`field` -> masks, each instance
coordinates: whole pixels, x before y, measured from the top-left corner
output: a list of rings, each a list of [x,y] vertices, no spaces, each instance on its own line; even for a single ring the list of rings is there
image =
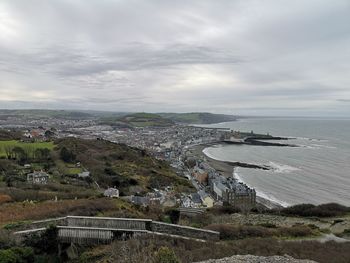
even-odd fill
[[[32,148],[30,149],[34,151],[37,149],[42,149],[47,148],[51,151],[54,147],[54,143],[52,142],[43,142],[27,143],[14,140],[9,140],[11,141],[0,141],[0,157],[6,157],[6,148],[13,148],[19,146],[17,147],[28,148]]]

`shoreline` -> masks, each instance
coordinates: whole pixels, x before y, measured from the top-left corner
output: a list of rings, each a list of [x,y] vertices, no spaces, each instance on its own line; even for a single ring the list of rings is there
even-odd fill
[[[203,150],[209,147],[214,145],[218,145],[218,143],[209,143],[205,144],[201,144],[192,146],[187,149],[190,154],[190,156],[201,159],[205,160],[210,166],[219,172],[226,177],[232,177],[234,167],[242,167],[247,168],[258,169],[269,170],[269,167],[262,166],[246,163],[236,162],[222,161],[214,159],[206,155]],[[256,196],[257,203],[267,208],[272,209],[278,209],[283,208],[283,206],[260,196]]]

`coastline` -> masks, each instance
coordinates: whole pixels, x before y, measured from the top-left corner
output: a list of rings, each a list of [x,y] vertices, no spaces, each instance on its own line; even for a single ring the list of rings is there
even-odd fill
[[[190,156],[201,159],[205,160],[210,166],[219,172],[226,177],[231,177],[233,172],[234,167],[243,167],[248,168],[268,170],[268,167],[260,166],[246,163],[236,162],[229,162],[217,160],[210,157],[206,155],[203,151],[206,148],[214,145],[218,145],[218,143],[214,143],[210,144],[201,144],[192,146],[188,148],[188,152]],[[273,209],[278,209],[284,207],[278,204],[260,196],[256,196],[256,202],[266,208]]]

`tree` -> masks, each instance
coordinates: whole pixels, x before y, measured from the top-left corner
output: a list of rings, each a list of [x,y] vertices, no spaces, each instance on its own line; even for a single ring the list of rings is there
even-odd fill
[[[43,161],[45,160],[46,161],[50,159],[50,150],[47,148],[40,148],[36,149],[34,154],[36,159]]]
[[[27,157],[25,152],[24,149],[18,146],[17,146],[15,147],[14,147],[12,151],[14,155],[16,160],[20,161],[20,162],[28,160],[27,159]]]
[[[66,147],[63,147],[60,152],[60,158],[65,162],[71,162],[75,161],[76,156],[75,156],[73,152],[68,150]]]
[[[45,133],[45,137],[47,138],[51,138],[55,136],[55,133],[54,132],[50,130],[46,130]]]
[[[4,146],[4,149],[7,159],[12,159],[13,157],[12,158],[13,154],[13,147],[9,145]]]

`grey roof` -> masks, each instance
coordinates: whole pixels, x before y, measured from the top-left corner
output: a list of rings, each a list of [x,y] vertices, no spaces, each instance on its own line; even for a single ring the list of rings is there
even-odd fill
[[[205,191],[203,188],[202,190],[198,191],[198,193],[201,199],[203,200],[207,197],[209,196]]]
[[[149,203],[149,198],[144,197],[140,196],[132,196],[132,199],[131,199],[133,203],[140,205],[144,205]]]
[[[200,195],[197,193],[192,193],[191,196],[192,202],[197,203],[202,203]]]

